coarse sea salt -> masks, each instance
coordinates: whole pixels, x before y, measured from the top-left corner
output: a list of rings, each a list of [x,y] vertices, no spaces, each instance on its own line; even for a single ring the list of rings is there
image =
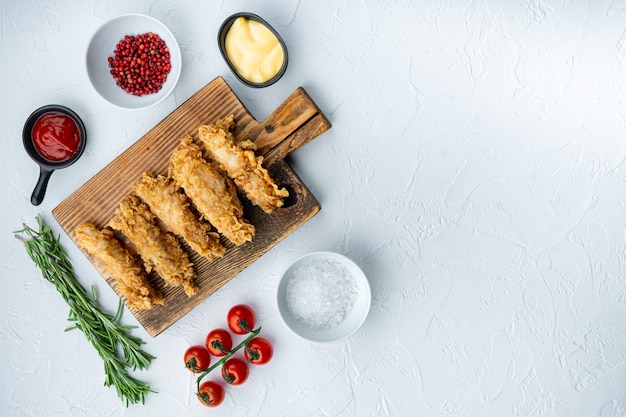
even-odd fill
[[[296,319],[315,330],[328,329],[337,326],[352,309],[357,297],[358,289],[354,277],[344,266],[334,260],[324,259],[310,261],[295,269],[286,286],[286,297],[287,305]]]

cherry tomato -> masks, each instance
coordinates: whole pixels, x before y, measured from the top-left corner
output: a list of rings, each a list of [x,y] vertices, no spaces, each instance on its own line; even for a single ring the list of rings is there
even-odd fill
[[[244,354],[247,360],[254,364],[259,365],[263,365],[268,363],[271,359],[273,355],[273,348],[271,343],[267,339],[260,337],[256,337],[249,341],[247,346],[244,350]]]
[[[218,383],[214,381],[206,381],[201,384],[199,388],[199,392],[197,395],[200,402],[204,405],[208,407],[215,407],[221,404],[224,398],[224,390],[222,386]]]
[[[207,349],[203,346],[199,345],[194,345],[187,349],[184,355],[184,359],[186,368],[195,373],[199,373],[205,370],[209,367],[211,362],[211,358],[209,353]]]
[[[224,364],[222,368],[222,375],[224,379],[228,384],[235,385],[239,385],[244,383],[247,379],[249,374],[249,370],[246,362],[242,359],[234,357],[227,360]]]
[[[209,332],[206,338],[206,348],[212,355],[217,356],[223,356],[227,354],[232,348],[232,336],[228,331],[224,329],[219,328],[213,330]]]
[[[254,329],[255,321],[255,315],[253,310],[247,305],[243,304],[239,304],[232,307],[227,314],[227,318],[228,328],[236,334],[242,335],[248,333]]]

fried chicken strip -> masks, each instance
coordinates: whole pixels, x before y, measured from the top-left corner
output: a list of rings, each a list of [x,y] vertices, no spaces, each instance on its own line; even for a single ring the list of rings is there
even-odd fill
[[[134,245],[138,253],[144,262],[147,272],[154,270],[170,286],[182,286],[189,297],[197,293],[197,288],[194,283],[195,274],[187,253],[182,248],[174,233],[163,231],[156,222],[155,216],[150,210],[147,204],[141,201],[138,196],[130,194],[121,202],[109,224],[113,228],[125,235]]]
[[[283,206],[283,198],[289,195],[287,189],[279,188],[262,165],[263,157],[255,155],[256,146],[249,139],[238,143],[231,132],[234,127],[233,114],[224,119],[217,120],[215,124],[199,126],[199,137],[212,157],[218,164],[218,166],[232,178],[237,186],[253,204],[259,206],[265,213],[271,213],[274,209]]]
[[[234,184],[203,158],[202,151],[198,145],[194,143],[191,136],[184,137],[171,156],[169,170],[169,174],[184,191],[205,219],[227,238],[236,245],[241,245],[246,242],[251,241],[255,233],[255,227],[243,217],[243,208],[238,198]]]
[[[128,306],[138,310],[150,309],[157,305],[161,305],[165,302],[160,292],[153,288],[148,280],[147,274],[137,261],[128,252],[115,237],[113,231],[107,228],[101,230],[91,223],[83,223],[76,228],[75,233],[77,244],[89,253],[101,261],[107,271],[116,281],[118,290],[128,301]]]
[[[144,173],[143,177],[133,186],[133,190],[142,200],[148,204],[152,212],[163,221],[169,230],[183,238],[193,250],[210,261],[223,256],[227,250],[219,241],[219,235],[211,231],[211,225],[200,221],[190,208],[190,203],[188,199],[179,189],[172,178],[160,175],[156,176],[149,173]]]

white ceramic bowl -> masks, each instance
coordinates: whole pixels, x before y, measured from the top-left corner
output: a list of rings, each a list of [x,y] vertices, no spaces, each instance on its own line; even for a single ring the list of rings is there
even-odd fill
[[[277,294],[277,302],[279,313],[283,321],[290,330],[297,335],[309,341],[323,343],[341,341],[353,335],[363,324],[369,312],[371,303],[371,290],[367,278],[358,265],[348,258],[337,253],[324,251],[310,253],[299,258],[285,271],[279,283]],[[287,301],[287,286],[295,271],[310,261],[331,260],[337,262],[351,274],[355,281],[357,288],[357,296],[352,308],[336,326],[317,330],[298,320],[291,311]]]
[[[173,91],[178,81],[181,71],[182,60],[178,43],[169,29],[159,21],[149,16],[138,14],[126,14],[111,19],[99,28],[94,34],[87,49],[86,62],[89,79],[97,92],[105,99],[116,106],[127,109],[143,109],[157,105],[166,99]],[[136,96],[126,92],[118,86],[110,72],[109,64],[107,60],[109,56],[113,56],[117,44],[125,35],[139,35],[148,32],[152,32],[158,34],[160,38],[164,40],[170,52],[171,69],[166,81],[159,92],[140,96]]]

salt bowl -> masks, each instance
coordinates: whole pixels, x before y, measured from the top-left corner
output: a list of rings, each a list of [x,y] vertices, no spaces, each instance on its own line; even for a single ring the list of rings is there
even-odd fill
[[[277,301],[279,313],[285,324],[293,333],[309,341],[324,343],[341,341],[353,335],[363,324],[369,312],[371,301],[371,290],[367,278],[359,266],[350,259],[338,253],[322,251],[308,254],[296,259],[283,274],[279,283],[277,294]]]

